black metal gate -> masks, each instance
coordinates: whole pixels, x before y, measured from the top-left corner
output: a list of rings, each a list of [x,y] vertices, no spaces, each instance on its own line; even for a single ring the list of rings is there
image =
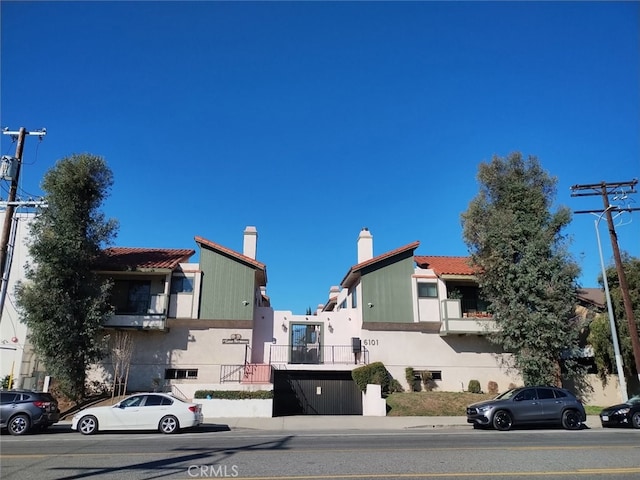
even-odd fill
[[[273,416],[304,415],[362,415],[362,395],[352,378],[350,371],[290,371],[274,370],[274,387]]]

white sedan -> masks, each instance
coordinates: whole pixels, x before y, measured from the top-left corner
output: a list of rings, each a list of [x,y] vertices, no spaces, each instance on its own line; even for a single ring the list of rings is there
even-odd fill
[[[168,434],[175,433],[184,428],[195,427],[203,423],[202,404],[188,403],[170,395],[162,393],[140,393],[128,397],[112,406],[104,406],[87,408],[74,415],[71,428],[85,435],[93,434],[99,431],[114,430],[156,430]]]

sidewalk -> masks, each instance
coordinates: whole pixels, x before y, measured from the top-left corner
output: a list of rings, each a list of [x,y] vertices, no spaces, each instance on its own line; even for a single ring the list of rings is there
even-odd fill
[[[405,417],[335,416],[286,416],[284,417],[233,417],[205,418],[204,424],[226,425],[231,429],[246,429],[276,431],[316,431],[363,430],[397,430],[420,429],[456,428],[465,428],[472,429],[472,425],[467,422],[465,416],[449,416],[429,417],[425,416]],[[601,428],[599,416],[588,416],[585,424],[589,429]]]

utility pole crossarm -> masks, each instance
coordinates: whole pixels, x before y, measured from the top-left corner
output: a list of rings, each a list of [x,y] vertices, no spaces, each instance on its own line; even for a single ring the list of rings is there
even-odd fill
[[[15,210],[15,205],[11,204],[16,201],[16,197],[24,147],[24,141],[27,136],[38,136],[41,140],[46,134],[46,129],[34,131],[27,131],[25,127],[21,127],[18,131],[11,131],[7,128],[3,129],[2,133],[6,135],[10,135],[17,138],[16,154],[17,166],[15,175],[12,177],[7,204],[3,226],[2,235],[0,239],[0,277],[3,276],[6,268],[7,252],[8,244],[10,235],[12,218]]]

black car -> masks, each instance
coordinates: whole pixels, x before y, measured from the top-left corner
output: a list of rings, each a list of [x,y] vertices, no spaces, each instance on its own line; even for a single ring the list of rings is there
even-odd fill
[[[467,407],[467,422],[473,424],[474,428],[491,427],[502,431],[509,430],[514,426],[534,424],[542,424],[557,425],[569,430],[576,430],[581,428],[586,416],[583,404],[572,393],[565,389],[549,386],[537,386],[533,387],[522,387],[509,390],[491,400],[475,403]]]
[[[42,430],[59,421],[60,413],[57,400],[49,393],[26,390],[2,390],[0,393],[0,428],[8,430],[11,435],[22,435],[37,429]]]
[[[624,403],[608,407],[604,409],[600,412],[600,419],[603,427],[624,426],[629,426],[640,430],[640,395],[635,395]]]

